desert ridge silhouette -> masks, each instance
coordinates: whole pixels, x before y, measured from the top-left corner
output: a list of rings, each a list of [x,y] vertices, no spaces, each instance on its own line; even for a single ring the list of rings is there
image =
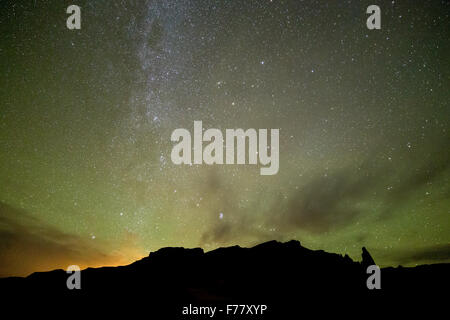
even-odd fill
[[[230,304],[267,304],[267,311],[263,319],[297,315],[307,310],[326,314],[345,305],[355,305],[371,308],[382,305],[398,305],[400,296],[405,298],[405,305],[420,298],[438,295],[440,290],[449,284],[448,278],[449,264],[428,265],[411,268],[381,268],[381,290],[369,290],[365,282],[370,275],[366,273],[367,267],[375,262],[364,247],[361,262],[355,262],[350,257],[318,250],[311,250],[301,246],[299,241],[292,240],[288,242],[269,241],[250,248],[235,246],[220,248],[206,253],[200,248],[167,247],[151,253],[146,257],[127,266],[95,268],[89,268],[81,271],[81,290],[67,290],[66,281],[69,275],[63,270],[34,273],[24,279],[16,277],[0,279],[0,290],[11,298],[18,297],[22,300],[30,298],[44,305],[60,301],[69,301],[80,307],[91,304],[120,307],[144,305],[149,314],[158,315],[158,318],[177,319],[182,317],[181,311],[184,306],[216,306],[218,310]],[[217,313],[214,318],[227,317]],[[332,309],[323,308],[324,304]]]

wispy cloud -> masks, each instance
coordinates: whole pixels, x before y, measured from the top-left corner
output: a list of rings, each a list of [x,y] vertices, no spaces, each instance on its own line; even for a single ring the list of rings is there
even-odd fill
[[[123,245],[115,250],[108,249],[106,244],[92,241],[62,231],[41,221],[41,220],[22,210],[10,206],[4,203],[0,203],[0,277],[19,275],[23,276],[36,271],[42,271],[60,268],[64,269],[70,265],[75,264],[81,267],[93,266],[114,265],[122,264],[133,261],[138,251],[128,239]]]

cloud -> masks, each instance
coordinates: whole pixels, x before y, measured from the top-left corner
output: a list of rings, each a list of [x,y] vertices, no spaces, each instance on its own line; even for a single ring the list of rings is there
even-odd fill
[[[415,196],[419,190],[447,176],[450,163],[450,154],[441,151],[446,149],[449,140],[444,137],[440,140],[435,139],[432,144],[426,144],[425,150],[401,151],[397,156],[399,162],[393,163],[386,158],[387,152],[382,147],[372,150],[362,162],[353,161],[350,165],[328,171],[326,175],[322,174],[313,175],[306,181],[298,181],[300,188],[293,193],[274,198],[273,204],[262,212],[254,212],[255,208],[244,210],[232,206],[229,202],[236,203],[239,195],[237,190],[228,190],[223,180],[216,175],[212,174],[207,184],[209,192],[220,192],[229,210],[237,212],[229,222],[216,221],[203,235],[202,241],[211,241],[221,243],[227,243],[237,236],[241,239],[248,237],[262,241],[276,234],[285,236],[291,232],[305,231],[314,234],[319,234],[348,226],[355,222],[360,215],[374,215],[384,220],[393,218],[404,205],[417,205]],[[438,201],[443,195],[432,194],[429,198]],[[267,230],[277,230],[269,234]],[[368,210],[368,203],[373,207]],[[258,228],[261,224],[265,228]]]
[[[276,217],[279,227],[283,229],[289,229],[296,228],[306,230],[315,233],[320,233],[349,224],[358,215],[363,211],[358,208],[358,203],[363,199],[365,199],[376,186],[377,182],[374,173],[370,176],[360,174],[357,169],[345,168],[331,173],[326,176],[316,176],[289,199],[286,210]]]
[[[387,205],[380,216],[383,218],[392,214],[398,208],[408,201],[415,191],[431,183],[443,175],[450,167],[450,156],[448,152],[444,152],[442,156],[437,154],[449,147],[446,145],[442,145],[443,149],[436,150],[431,158],[415,167],[413,166],[409,169],[407,174],[402,177],[402,182],[396,185],[390,192],[386,194],[385,201]]]
[[[207,179],[199,184],[203,186],[202,193],[207,195],[208,198],[218,199],[210,207],[210,211],[211,227],[202,234],[199,245],[215,244],[228,245],[235,244],[236,238],[242,235],[257,242],[263,240],[268,240],[273,239],[269,233],[258,227],[255,216],[251,214],[250,209],[247,210],[239,207],[237,199],[239,198],[235,188],[229,188],[217,171],[212,169],[206,171]],[[219,212],[224,212],[224,219],[218,219]]]
[[[213,225],[214,226],[205,232],[204,232],[200,240],[200,246],[207,244],[217,244],[228,245],[235,244],[237,237],[245,236],[255,244],[262,241],[274,240],[285,240],[281,235],[265,231],[262,229],[255,226],[255,220],[247,216],[242,216],[238,221],[230,222],[219,222]]]
[[[425,263],[439,263],[450,262],[450,244],[440,244],[422,248],[402,250],[399,250],[394,252],[390,252],[388,259],[390,259],[399,265],[409,265]]]
[[[448,139],[435,140],[423,153],[417,151],[403,156],[405,160],[400,164],[391,165],[378,156],[379,152],[372,151],[361,165],[353,165],[332,171],[326,175],[315,176],[298,191],[289,198],[287,209],[281,208],[272,208],[273,213],[271,219],[278,221],[279,227],[283,229],[296,229],[308,231],[314,233],[320,233],[343,227],[352,223],[360,214],[370,214],[361,204],[369,202],[380,204],[379,210],[373,211],[381,219],[388,219],[394,217],[401,207],[411,202],[417,191],[444,176],[450,167],[450,154],[441,152],[447,147]]]
[[[358,206],[359,202],[372,193],[379,183],[382,169],[367,169],[371,164],[367,161],[358,168],[348,167],[333,171],[326,175],[318,175],[314,176],[298,190],[287,197],[281,196],[275,199],[272,205],[259,214],[254,212],[254,207],[245,210],[234,205],[239,197],[234,190],[228,190],[225,183],[214,172],[210,173],[209,177],[205,183],[209,196],[213,196],[220,191],[222,202],[220,206],[233,214],[233,218],[226,221],[215,221],[212,225],[202,236],[200,244],[213,242],[221,244],[227,244],[237,237],[250,239],[256,242],[272,239],[283,240],[291,232],[301,230],[313,233],[321,233],[344,226],[352,222],[363,211]]]
[[[117,265],[129,261],[130,254],[136,254],[132,244],[126,243],[112,254],[104,252],[109,252],[104,244],[98,244],[78,236],[63,232],[58,229],[47,224],[26,212],[0,202],[0,277],[11,276],[24,276],[36,271],[42,271],[60,268],[64,269],[73,264],[78,265],[82,268],[90,266]],[[125,256],[122,252],[127,252]]]

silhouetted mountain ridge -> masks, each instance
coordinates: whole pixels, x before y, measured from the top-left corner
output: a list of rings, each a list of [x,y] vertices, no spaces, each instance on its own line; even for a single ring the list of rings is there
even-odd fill
[[[186,304],[206,304],[223,305],[232,303],[245,304],[251,303],[268,305],[279,313],[292,314],[299,301],[310,308],[326,300],[328,304],[350,303],[387,302],[400,296],[416,297],[419,295],[436,293],[448,284],[449,264],[432,265],[413,268],[382,268],[381,273],[381,290],[370,290],[367,286],[367,266],[375,263],[366,248],[362,248],[362,262],[355,262],[347,255],[341,255],[320,250],[311,250],[302,246],[299,241],[292,240],[284,243],[273,241],[265,242],[250,248],[235,246],[220,248],[207,252],[200,248],[169,247],[160,249],[129,265],[116,267],[89,268],[81,271],[81,290],[67,290],[66,281],[69,276],[64,270],[34,273],[25,278],[10,278],[0,279],[0,290],[13,296],[26,292],[48,301],[61,298],[79,299],[83,302],[93,299],[98,302],[116,300],[132,302],[142,301],[154,308],[168,306],[175,310]]]

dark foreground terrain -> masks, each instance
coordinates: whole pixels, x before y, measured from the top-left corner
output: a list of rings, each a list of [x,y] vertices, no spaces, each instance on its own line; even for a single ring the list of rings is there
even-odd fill
[[[19,313],[26,311],[36,314],[40,312],[49,313],[56,310],[84,315],[88,318],[96,314],[107,316],[124,314],[128,316],[145,314],[145,319],[235,319],[239,318],[256,319],[294,319],[330,316],[360,318],[370,314],[391,315],[402,315],[414,313],[418,309],[444,313],[446,306],[443,301],[448,300],[450,264],[425,265],[412,268],[382,268],[381,273],[381,289],[368,290],[366,283],[369,276],[366,272],[367,266],[375,264],[368,251],[363,248],[362,261],[356,262],[346,256],[303,248],[297,240],[284,243],[270,241],[251,248],[232,247],[222,248],[206,253],[201,249],[164,248],[152,253],[147,257],[126,266],[86,269],[81,272],[81,290],[69,290],[65,284],[69,275],[63,270],[35,273],[25,278],[0,278],[1,310],[10,309]],[[195,307],[210,307],[216,307],[215,315],[183,315],[183,310],[196,313]],[[256,313],[256,308],[262,305],[268,306],[261,316],[261,306]],[[229,305],[247,305],[238,308]]]

